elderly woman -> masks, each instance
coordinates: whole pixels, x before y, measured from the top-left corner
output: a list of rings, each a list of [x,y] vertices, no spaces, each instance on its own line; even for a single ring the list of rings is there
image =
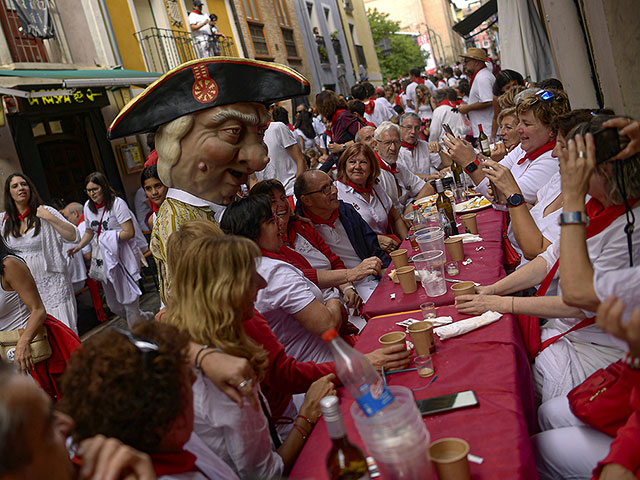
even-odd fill
[[[510,170],[523,193],[506,198],[498,192],[494,192],[494,202],[505,203],[510,207],[515,207],[525,202],[532,205],[536,202],[538,190],[558,171],[558,163],[551,154],[556,142],[557,130],[554,126],[554,120],[560,115],[570,110],[568,98],[564,92],[538,89],[523,92],[516,108],[519,122],[516,130],[521,139],[520,148],[516,148],[501,161],[502,165]],[[486,172],[489,166],[480,169],[483,158],[476,154],[471,145],[448,134],[442,139],[453,161],[465,169],[476,186],[476,190],[486,196],[488,195],[489,179]]]
[[[407,236],[408,230],[406,225],[399,213],[393,205],[391,199],[382,186],[376,182],[380,173],[380,167],[373,150],[364,144],[358,143],[349,147],[340,157],[337,169],[337,180],[338,198],[347,203],[352,204],[361,216],[378,236],[379,244],[384,248],[392,239],[394,246]]]
[[[263,252],[264,255],[290,263],[303,272],[306,277],[322,289],[325,301],[336,296],[334,287],[338,287],[346,306],[350,308],[359,308],[362,302],[353,284],[369,275],[377,275],[381,267],[381,261],[376,257],[367,258],[354,268],[347,269],[341,259],[331,251],[322,238],[310,224],[291,212],[290,206],[287,200],[284,188],[277,179],[261,181],[251,189],[250,195],[267,194],[271,199],[272,210],[276,217],[283,242],[283,247],[277,252]]]
[[[622,342],[587,322],[578,325],[584,317],[594,317],[593,313],[570,306],[564,302],[561,295],[529,298],[501,296],[536,285],[545,279],[550,280],[556,271],[560,255],[572,255],[578,245],[569,245],[556,241],[547,248],[545,252],[512,274],[492,285],[478,288],[479,295],[458,297],[458,310],[465,314],[481,313],[489,310],[526,315],[532,315],[551,319],[542,327],[541,342],[560,334],[565,334],[536,357],[534,379],[543,401],[565,394],[596,370],[605,367],[622,356],[625,347]],[[640,159],[637,155],[623,162],[603,160],[579,187],[592,197],[585,207],[590,222],[586,221],[584,213],[560,217],[564,228],[583,228],[588,222],[586,247],[594,269],[601,272],[612,271],[629,265],[630,256],[636,258],[640,253],[640,232],[631,229],[628,240],[626,232],[625,200],[630,199],[633,214],[637,217],[640,213]],[[577,130],[596,132],[607,118],[595,117],[587,124],[580,124],[568,133],[572,155],[576,154],[573,137]],[[577,188],[569,178],[575,173],[565,170],[562,179],[563,188]],[[579,325],[579,331],[568,333],[569,329]],[[563,281],[561,271],[560,280],[561,286]],[[564,150],[563,156],[570,154]]]
[[[107,330],[91,337],[72,357],[62,379],[63,396],[56,408],[72,417],[75,424],[71,430],[71,437],[77,442],[99,435],[116,438],[125,444],[150,455],[155,472],[160,477],[186,480],[194,477],[194,471],[219,480],[239,478],[234,471],[226,464],[196,436],[192,434],[194,425],[194,398],[192,387],[194,376],[187,360],[188,337],[173,326],[157,322],[139,325],[132,331],[117,329]]]
[[[92,251],[92,267],[88,275],[95,275],[103,286],[107,303],[111,311],[124,318],[131,327],[140,320],[151,320],[154,315],[150,312],[141,312],[139,305],[140,290],[137,283],[140,278],[140,266],[139,259],[141,254],[135,238],[137,231],[135,218],[123,199],[117,195],[102,172],[94,172],[86,177],[86,189],[89,199],[85,204],[84,211],[86,230],[78,245],[68,251],[73,255],[94,240]],[[94,269],[96,263],[98,268]]]
[[[0,219],[3,236],[9,247],[18,251],[26,263],[34,278],[40,295],[48,313],[61,321],[76,332],[77,308],[62,241],[75,242],[79,240],[79,233],[76,227],[65,219],[57,210],[43,204],[33,183],[26,175],[15,173],[7,177],[4,187],[5,212]]]
[[[243,323],[254,317],[254,302],[266,283],[256,268],[256,261],[260,256],[260,250],[255,243],[244,238],[230,236],[219,238],[204,238],[189,243],[177,260],[168,265],[175,280],[169,301],[166,320],[188,334],[194,341],[225,352],[246,358],[252,366],[260,382],[268,370],[268,352],[244,332]],[[271,430],[273,426],[268,409],[241,408],[198,371],[194,385],[195,433],[242,478],[267,478],[283,476],[290,470],[310,431],[320,415],[319,400],[335,391],[329,375],[314,382],[308,390],[292,431],[283,442]],[[247,378],[238,388],[252,390],[264,405],[258,384]],[[208,355],[206,347],[199,358]]]
[[[326,343],[321,340],[320,335],[330,328],[340,328],[347,314],[341,301],[332,297],[325,302],[321,290],[295,267],[289,263],[264,255],[257,264],[257,271],[266,281],[266,287],[258,293],[256,308],[267,320],[271,328],[285,348],[288,355],[292,356],[299,361],[323,362],[332,360],[332,356]],[[278,226],[272,211],[271,202],[267,195],[254,195],[232,204],[227,208],[220,227],[228,234],[240,235],[255,241],[263,252],[277,253],[283,247]]]

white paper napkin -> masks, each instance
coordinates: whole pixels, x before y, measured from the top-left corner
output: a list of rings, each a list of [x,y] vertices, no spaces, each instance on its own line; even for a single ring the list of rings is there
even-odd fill
[[[453,322],[452,317],[448,316],[443,316],[427,320],[433,324],[435,328],[436,327],[449,324]],[[395,324],[406,328],[412,324],[423,320],[418,320],[413,318],[409,318]]]
[[[502,314],[497,312],[489,311],[481,315],[460,321],[434,329],[434,332],[439,336],[440,340],[444,340],[450,338],[469,332],[494,322],[501,318]]]
[[[458,238],[462,238],[463,244],[466,243],[471,243],[480,242],[484,239],[477,234],[465,233],[464,234],[460,234],[451,236],[449,238],[457,239]]]

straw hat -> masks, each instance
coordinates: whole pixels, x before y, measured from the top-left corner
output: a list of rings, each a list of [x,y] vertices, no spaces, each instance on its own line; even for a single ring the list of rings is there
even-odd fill
[[[482,61],[484,62],[486,59],[487,55],[486,51],[482,48],[469,48],[465,54],[460,56],[464,58],[468,58],[470,59]]]

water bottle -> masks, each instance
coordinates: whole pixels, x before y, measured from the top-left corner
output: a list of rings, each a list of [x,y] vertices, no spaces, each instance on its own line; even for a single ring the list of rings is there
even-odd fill
[[[393,402],[394,397],[386,387],[381,377],[365,356],[351,347],[339,336],[336,329],[331,329],[322,334],[322,339],[329,344],[335,361],[337,376],[350,394],[368,417],[372,416]]]

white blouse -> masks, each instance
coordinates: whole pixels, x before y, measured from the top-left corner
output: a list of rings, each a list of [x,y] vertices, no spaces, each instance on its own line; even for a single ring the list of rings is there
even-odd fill
[[[368,201],[352,187],[341,182],[337,181],[338,198],[346,203],[351,204],[376,234],[383,235],[387,233],[389,214],[392,206],[392,200],[380,184],[374,185],[372,193]]]

